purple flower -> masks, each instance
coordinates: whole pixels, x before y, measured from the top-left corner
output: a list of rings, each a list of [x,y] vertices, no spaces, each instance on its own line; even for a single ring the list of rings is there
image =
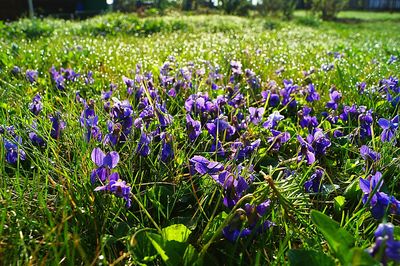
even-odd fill
[[[314,147],[315,155],[317,156],[321,156],[326,154],[326,149],[331,146],[331,143],[328,137],[323,133],[322,129],[318,128],[317,127],[314,131],[314,133],[307,136],[307,142],[312,145],[313,149]]]
[[[28,107],[31,112],[35,115],[38,115],[42,109],[43,107],[43,105],[41,101],[42,97],[41,98],[40,94],[36,94],[32,100]]]
[[[270,205],[270,200],[267,200],[258,205],[246,203],[243,209],[239,208],[236,213],[233,219],[231,220],[229,225],[224,228],[222,232],[225,238],[231,242],[236,242],[240,238],[246,237],[252,234],[256,235],[260,234],[264,232],[273,225],[269,220],[261,221],[266,212]]]
[[[114,168],[115,168],[119,161],[119,154],[115,151],[110,152],[106,154],[99,148],[95,148],[91,153],[91,157],[92,161],[96,164],[98,168],[92,171],[91,176],[91,181],[93,185],[96,181],[97,177],[101,182],[105,182],[109,176],[110,174],[110,170]]]
[[[126,201],[126,206],[128,209],[131,205],[130,192],[131,194],[131,187],[127,185],[126,186],[126,182],[121,180],[118,173],[115,172],[110,175],[108,179],[109,181],[107,185],[96,187],[94,191],[107,191],[112,193],[116,196],[122,198]]]
[[[369,146],[363,145],[362,145],[360,149],[360,153],[362,158],[367,161],[371,161],[375,162],[379,160],[381,156],[380,153],[376,152],[368,147]]]
[[[305,106],[301,109],[303,110],[298,111],[298,115],[300,119],[299,123],[302,128],[307,128],[311,130],[316,127],[318,126],[318,121],[316,117],[314,116],[310,116],[312,109],[306,106]]]
[[[261,122],[263,115],[265,111],[265,109],[261,107],[262,108],[249,107],[250,118],[249,116],[249,118],[251,122],[255,125],[259,124]]]
[[[309,180],[305,182],[304,186],[307,193],[313,192],[316,193],[320,191],[321,183],[322,178],[324,174],[324,171],[320,169],[317,169],[311,176]]]
[[[307,88],[307,92],[308,94],[306,98],[306,101],[311,102],[320,100],[320,96],[318,92],[316,92],[316,91],[313,84],[311,83],[310,83]]]
[[[396,56],[392,55],[391,55],[388,61],[388,64],[392,64],[398,60],[398,58]]]
[[[296,100],[295,100],[290,96],[294,93],[295,93],[298,88],[298,85],[293,84],[293,81],[291,80],[285,80],[283,81],[284,85],[284,88],[280,90],[280,94],[282,97],[282,105],[285,105],[290,104],[290,107],[295,107],[297,104]]]
[[[234,135],[236,131],[235,127],[231,126],[225,119],[221,118],[217,118],[213,120],[215,121],[206,124],[207,129],[210,135],[211,135],[215,138],[213,139],[222,138],[226,138],[228,139]]]
[[[298,134],[297,139],[301,146],[300,151],[298,154],[298,161],[302,160],[304,157],[310,166],[315,160],[315,153],[314,148],[299,135]]]
[[[20,67],[16,66],[14,66],[11,71],[11,72],[13,75],[17,75],[21,73],[21,71]]]
[[[15,139],[18,144],[15,143],[8,140],[4,138],[3,139],[4,144],[4,148],[6,152],[6,161],[11,164],[15,164],[18,160],[18,158],[23,161],[24,160],[26,159],[26,155],[24,151],[17,145],[22,143],[22,139],[20,137],[16,137],[16,139]]]
[[[338,103],[342,97],[342,94],[339,92],[334,88],[331,88],[329,96],[330,96],[330,100],[331,101],[327,102],[326,107],[335,110],[337,110],[338,106]]]
[[[334,68],[334,64],[332,63],[328,63],[330,64],[323,64],[321,65],[321,69],[326,72],[327,72],[333,69]]]
[[[46,145],[45,141],[41,137],[37,135],[35,131],[36,131],[36,122],[34,122],[32,126],[33,131],[29,132],[28,136],[31,141],[33,145],[41,147],[44,147]]]
[[[235,75],[241,75],[242,73],[242,64],[238,61],[231,61],[230,64],[232,72]]]
[[[244,143],[239,141],[234,142],[231,146],[232,156],[234,158],[237,160],[241,160],[250,157],[256,149],[260,146],[261,141],[262,140],[258,139],[252,142],[251,142],[247,140],[244,141]]]
[[[59,139],[62,131],[64,130],[66,126],[65,122],[61,120],[61,117],[59,113],[55,113],[57,114],[50,116],[50,120],[52,123],[52,128],[50,134],[50,136],[54,139]]]
[[[221,141],[217,140],[213,141],[213,142],[211,146],[210,151],[210,152],[214,153],[215,151],[219,157],[220,156],[224,157],[225,155],[225,151],[222,145]]]
[[[141,156],[145,157],[149,155],[151,151],[149,147],[152,140],[152,139],[151,135],[147,134],[146,133],[142,131],[140,139],[137,147],[137,151]]]
[[[160,134],[162,141],[161,153],[160,158],[162,162],[166,162],[174,158],[174,152],[172,144],[172,137],[171,135],[164,132]]]
[[[267,101],[268,99],[268,105],[272,107],[278,106],[280,102],[280,98],[278,94],[274,93],[269,90],[265,91],[263,91],[262,90],[261,95],[264,101]]]
[[[369,199],[369,204],[371,207],[371,212],[372,216],[376,219],[381,219],[384,215],[390,204],[391,209],[389,210],[393,213],[400,214],[400,204],[398,200],[392,196],[392,197],[388,196],[385,192],[380,192],[380,188],[382,187],[383,183],[382,175],[380,172],[376,172],[375,175],[370,176],[366,179],[361,178],[359,183],[360,187],[364,194],[362,200],[365,205]]]
[[[196,140],[197,138],[201,133],[201,125],[200,121],[197,121],[191,118],[190,114],[187,114],[186,117],[186,126],[189,138],[192,142]]]
[[[216,174],[224,169],[224,166],[220,163],[212,161],[210,161],[202,156],[194,156],[189,160],[190,164],[190,172],[193,176],[196,172],[202,175],[208,174],[212,175]]]
[[[274,111],[273,113],[269,115],[266,121],[266,122],[263,123],[263,127],[269,129],[273,129],[279,124],[277,123],[285,117],[278,112],[280,111]]]
[[[398,263],[400,262],[400,241],[394,240],[394,228],[393,224],[389,223],[380,223],[375,233],[375,242],[372,247],[366,250],[371,256],[380,261],[383,265],[387,265],[388,261],[394,261]]]
[[[268,137],[267,140],[268,143],[271,143],[273,152],[274,151],[278,151],[283,143],[286,143],[290,138],[290,133],[286,132],[282,132],[275,130],[271,129],[272,137]]]
[[[92,71],[88,71],[88,72],[85,78],[85,83],[86,85],[91,84],[95,83],[94,82],[93,73]]]
[[[38,71],[34,70],[27,70],[26,73],[26,77],[29,82],[32,83],[36,82],[38,78]]]
[[[382,118],[379,119],[378,122],[379,125],[383,130],[381,134],[381,138],[382,142],[388,142],[392,140],[395,137],[398,126],[399,120],[399,116],[397,115],[391,120],[389,120]]]

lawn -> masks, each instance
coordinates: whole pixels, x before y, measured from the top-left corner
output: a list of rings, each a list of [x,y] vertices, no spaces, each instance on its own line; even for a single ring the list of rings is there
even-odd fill
[[[82,21],[44,20],[22,20],[0,25],[0,265],[49,264],[216,265],[328,265],[369,265],[400,262],[400,187],[398,114],[400,95],[400,51],[399,14],[356,12],[343,12],[338,22],[323,22],[303,12],[297,12],[293,21],[286,22],[271,18],[245,18],[217,15],[141,18],[132,15],[108,14]]]

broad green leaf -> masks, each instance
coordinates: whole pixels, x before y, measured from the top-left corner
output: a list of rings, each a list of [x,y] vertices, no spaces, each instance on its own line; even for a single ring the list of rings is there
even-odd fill
[[[162,238],[160,235],[152,233],[147,233],[147,236],[149,240],[150,240],[153,246],[156,250],[163,260],[163,261],[167,262],[169,258],[167,255],[165,250],[163,249]]]
[[[185,225],[181,224],[176,224],[172,225],[162,229],[162,235],[164,240],[168,241],[173,240],[179,242],[186,242],[191,232]]]
[[[329,266],[335,266],[335,263],[333,259],[325,254],[324,253],[311,250],[292,249],[288,251],[288,256],[290,265],[293,266],[305,266],[303,265],[312,266],[322,266],[320,265]]]
[[[341,196],[338,196],[334,198],[334,205],[335,211],[339,212],[342,211],[345,204],[345,197]]]
[[[353,266],[369,266],[380,265],[380,263],[375,260],[364,250],[360,248],[356,247],[352,249],[351,249],[346,259],[346,264],[344,265]]]
[[[183,261],[184,265],[194,265],[194,264],[198,258],[198,253],[195,248],[191,245],[189,244],[186,249],[183,257]]]
[[[316,210],[311,210],[311,217],[313,223],[314,223],[324,236],[330,247],[340,261],[344,264],[346,260],[345,258],[349,251],[354,245],[354,240],[352,235],[342,228],[341,228],[339,224],[326,215]]]

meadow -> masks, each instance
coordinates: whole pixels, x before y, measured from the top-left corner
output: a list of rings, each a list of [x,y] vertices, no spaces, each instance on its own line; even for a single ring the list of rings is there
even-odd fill
[[[343,12],[337,22],[324,22],[298,11],[293,21],[214,15],[149,17],[145,18],[115,13],[78,21],[51,19],[21,20],[0,25],[0,265],[44,264],[55,265],[287,265],[394,265],[400,262],[400,156],[398,122],[400,94],[400,18],[398,14]]]

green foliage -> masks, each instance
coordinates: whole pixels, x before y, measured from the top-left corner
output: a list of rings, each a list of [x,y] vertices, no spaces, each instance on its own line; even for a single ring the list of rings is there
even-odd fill
[[[288,251],[288,258],[291,266],[300,266],[304,265],[313,266],[318,266],[322,265],[327,266],[332,266],[336,265],[333,259],[321,252],[317,252],[312,250],[297,250],[293,249]]]
[[[338,13],[347,5],[348,1],[349,0],[309,0],[311,3],[312,10],[320,15],[323,20],[331,20],[335,19]]]
[[[354,240],[353,236],[344,229],[340,227],[338,223],[319,211],[313,210],[311,213],[311,218],[312,222],[316,225],[318,229],[324,236],[326,240],[334,255],[338,258],[342,265],[355,265],[359,266],[376,265],[380,264],[377,262],[362,249],[354,247]],[[306,254],[303,256],[308,256],[311,254]]]
[[[287,20],[291,20],[293,17],[294,12],[297,4],[297,0],[263,0],[261,5],[260,5],[258,9],[262,15],[270,15],[275,16],[281,13],[282,17]]]

